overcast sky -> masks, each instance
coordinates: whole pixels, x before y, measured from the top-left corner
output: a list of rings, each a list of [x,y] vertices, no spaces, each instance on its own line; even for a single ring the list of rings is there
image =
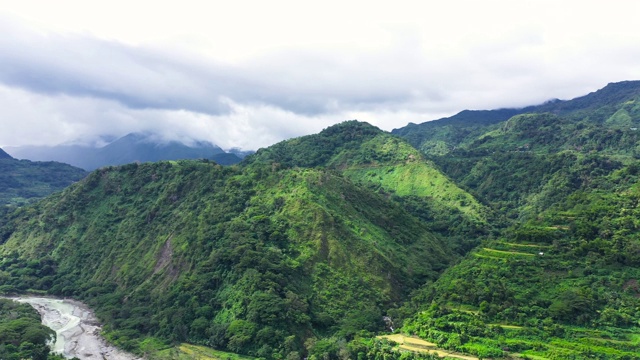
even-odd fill
[[[225,148],[257,149],[291,137],[314,133],[330,125],[349,119],[363,120],[387,130],[452,115],[464,109],[489,109],[537,104],[553,98],[568,99],[587,94],[611,82],[640,79],[640,0],[564,0],[332,1],[262,1],[130,1],[0,0],[0,146],[56,144],[75,141],[93,142],[100,135],[120,136],[133,131],[154,131],[168,138],[209,140]]]

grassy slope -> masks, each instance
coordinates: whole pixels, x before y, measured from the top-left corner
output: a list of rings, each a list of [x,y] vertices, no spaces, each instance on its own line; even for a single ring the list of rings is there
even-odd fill
[[[613,359],[635,358],[640,330],[640,291],[636,283],[640,277],[640,242],[638,238],[637,207],[639,196],[636,175],[629,175],[626,169],[608,176],[608,184],[615,184],[617,188],[604,191],[597,189],[577,192],[564,203],[541,214],[536,221],[512,227],[503,237],[486,242],[459,264],[447,270],[432,287],[426,289],[414,300],[418,303],[433,303],[432,307],[405,323],[405,331],[435,341],[441,346],[487,356],[519,352],[544,358],[566,358],[587,359],[595,355]]]
[[[640,116],[640,81],[611,84],[597,92],[569,101],[558,101],[524,109],[506,120],[506,111],[468,112],[466,116],[455,116],[451,118],[395,130],[431,158],[446,175],[494,208],[500,214],[512,219],[519,218],[527,219],[562,199],[597,176],[608,173],[634,161],[638,154],[638,120]],[[435,152],[425,148],[425,142],[438,140],[449,144],[447,152]]]
[[[460,212],[470,219],[479,222],[486,222],[486,209],[473,196],[461,189],[438,170],[417,151],[407,143],[397,138],[385,134],[381,134],[365,142],[362,146],[354,150],[345,150],[338,154],[329,162],[330,166],[340,169],[346,176],[361,182],[379,186],[385,191],[401,197],[411,196],[427,199],[430,206],[443,210]],[[358,162],[353,159],[365,159]]]

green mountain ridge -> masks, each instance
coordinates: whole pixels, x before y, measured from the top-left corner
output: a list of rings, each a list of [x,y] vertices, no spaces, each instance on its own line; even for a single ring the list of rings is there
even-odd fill
[[[581,152],[600,151],[618,143],[617,151],[626,149],[630,153],[635,150],[634,144],[637,136],[636,132],[640,110],[640,81],[627,81],[618,83],[612,83],[593,93],[568,101],[553,101],[540,105],[517,109],[507,109],[476,111],[464,111],[451,117],[420,124],[411,124],[399,129],[394,129],[392,133],[404,138],[427,155],[440,156],[455,151],[477,152],[482,151],[536,151],[555,152],[560,149],[573,149]],[[502,146],[494,150],[492,144]]]
[[[528,109],[507,119],[496,117],[476,123],[471,119],[467,122],[437,121],[429,126],[429,132],[414,126],[405,128],[398,133],[423,151],[445,174],[493,208],[509,225],[487,237],[459,263],[448,269],[437,281],[422,288],[412,300],[412,305],[399,312],[409,315],[402,330],[431,341],[444,348],[485,357],[553,359],[587,359],[595,357],[610,359],[637,359],[640,299],[636,284],[640,276],[637,210],[638,170],[636,125],[639,119],[640,82],[614,83],[591,94],[570,101],[556,101]],[[438,140],[447,145],[437,149],[429,145]]]
[[[84,170],[65,164],[54,162],[33,162],[26,160],[20,160],[14,159],[4,152],[0,152],[0,214],[22,205],[29,203],[46,196],[56,191],[60,191],[71,184],[83,178],[87,174]]]
[[[504,119],[506,113],[502,110],[483,112],[484,119],[477,120],[470,116],[463,120],[447,119],[399,129],[394,131],[418,148],[448,176],[480,199],[487,202],[498,212],[510,218],[527,217],[559,200],[598,174],[610,172],[633,160],[638,154],[637,144],[638,140],[637,123],[640,118],[640,81],[631,81],[611,84],[598,91],[573,100],[553,102],[523,109],[523,112]]]
[[[446,348],[478,355],[504,357],[512,353],[548,359],[559,358],[586,359],[596,356],[609,359],[637,359],[640,329],[640,290],[637,285],[640,274],[640,250],[638,214],[638,177],[635,165],[611,172],[581,187],[553,206],[537,214],[535,219],[514,225],[498,237],[486,240],[458,264],[450,268],[434,283],[424,288],[413,299],[415,308],[407,312],[416,314],[404,323],[404,331],[431,340]]]
[[[0,290],[7,292],[34,289],[84,299],[104,322],[110,339],[128,350],[144,351],[152,336],[166,342],[186,341],[268,358],[321,352],[324,337],[351,338],[359,333],[384,329],[383,315],[409,298],[411,291],[436,278],[455,258],[456,245],[433,233],[428,225],[383,192],[373,191],[334,168],[319,166],[317,156],[313,167],[303,167],[282,161],[278,165],[267,155],[276,152],[284,159],[291,158],[299,151],[285,151],[276,146],[248,157],[240,166],[226,168],[207,161],[183,161],[101,168],[66,190],[9,215],[0,232],[0,273],[6,280]],[[367,124],[353,122],[333,126],[318,136],[294,140],[284,147],[300,142],[321,143],[317,148],[328,149],[324,142],[354,132],[353,143],[337,141],[333,149],[336,154],[362,146],[364,140],[388,135]],[[341,158],[326,156],[327,164]],[[403,140],[392,138],[402,148]]]
[[[254,156],[247,158],[247,162],[258,162],[280,167],[320,167],[339,172],[353,181],[372,190],[390,197],[430,224],[433,230],[440,232],[447,236],[458,235],[458,242],[473,242],[469,239],[489,229],[488,220],[493,216],[487,207],[440,172],[433,162],[429,161],[418,151],[402,139],[383,132],[368,124],[355,121],[348,121],[323,130],[318,134],[284,141],[268,148],[259,150]]]
[[[263,358],[284,359],[435,359],[434,351],[459,352],[481,358],[536,359],[637,359],[640,342],[640,212],[640,162],[637,157],[640,82],[622,82],[573,100],[550,102],[529,108],[463,112],[449,119],[409,126],[389,134],[363,122],[349,121],[330,127],[317,134],[284,141],[246,157],[238,166],[224,167],[208,161],[179,161],[106,167],[61,192],[5,216],[0,231],[0,289],[4,293],[34,290],[79,298],[89,303],[104,323],[108,339],[121,346],[152,358],[163,358],[163,353],[187,358],[193,347],[170,347],[184,341]],[[397,331],[428,340],[427,345],[410,346],[374,336],[392,327]]]

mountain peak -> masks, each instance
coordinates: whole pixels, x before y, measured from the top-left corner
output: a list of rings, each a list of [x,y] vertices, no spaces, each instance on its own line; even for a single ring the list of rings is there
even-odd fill
[[[613,82],[608,84],[604,87],[596,91],[575,99],[572,101],[577,101],[583,99],[587,99],[593,102],[601,103],[602,102],[618,102],[627,100],[632,97],[640,95],[640,81],[634,80],[636,81],[629,81]]]
[[[358,147],[365,141],[385,133],[373,125],[355,120],[349,120],[326,128],[319,133],[283,141],[267,148],[261,149],[250,157],[250,161],[271,163],[276,162],[288,167],[304,167],[325,166],[329,160],[343,150],[349,148]]]
[[[544,104],[531,108],[535,112],[551,112],[561,114],[567,114],[572,112],[599,108],[605,106],[619,104],[631,100],[640,96],[640,81],[629,81],[613,82],[600,89],[580,97],[565,101],[545,102]]]
[[[339,133],[344,133],[350,135],[376,135],[382,132],[380,129],[366,122],[355,120],[349,120],[327,127],[318,134],[325,135],[331,135]]]

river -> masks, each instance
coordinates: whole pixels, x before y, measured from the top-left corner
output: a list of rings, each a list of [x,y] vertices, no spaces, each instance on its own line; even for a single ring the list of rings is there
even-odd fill
[[[60,299],[44,297],[23,296],[11,299],[15,301],[31,304],[42,316],[42,323],[56,332],[57,337],[56,342],[52,346],[52,352],[60,354],[68,358],[76,357],[82,360],[96,359],[115,360],[135,360],[140,358],[125,352],[107,343],[100,335],[101,327],[93,313],[87,306],[80,302],[68,299]]]

